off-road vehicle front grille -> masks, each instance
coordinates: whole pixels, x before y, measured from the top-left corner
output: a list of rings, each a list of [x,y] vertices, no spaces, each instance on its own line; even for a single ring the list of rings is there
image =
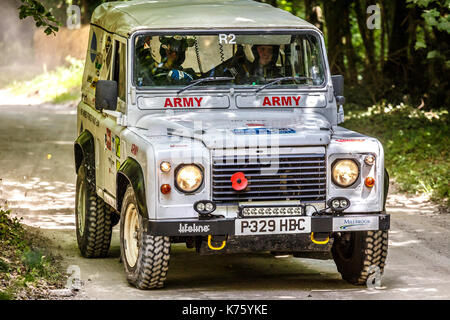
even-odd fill
[[[222,203],[244,201],[298,200],[308,202],[326,201],[326,177],[325,154],[281,154],[273,156],[255,156],[251,155],[241,156],[235,156],[213,157],[212,177],[213,185],[212,193],[214,202]],[[243,172],[248,182],[247,189],[238,192],[232,188],[231,177],[235,172]]]

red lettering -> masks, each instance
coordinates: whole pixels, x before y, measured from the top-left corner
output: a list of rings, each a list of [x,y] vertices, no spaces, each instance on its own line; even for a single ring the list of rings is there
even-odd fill
[[[276,105],[281,106],[280,101],[280,97],[272,97],[272,102],[274,107]]]
[[[174,98],[174,107],[182,107],[181,103],[182,99],[180,98]]]
[[[281,104],[284,106],[291,106],[292,104],[291,97],[283,97],[285,96],[281,97]]]
[[[296,106],[299,106],[299,103],[301,96],[297,96],[299,97],[291,97],[294,99]]]
[[[193,98],[183,98],[183,106],[186,107],[193,107],[194,105]]]
[[[270,106],[272,105],[269,98],[268,97],[264,97],[263,104],[263,106],[269,105]]]
[[[167,108],[169,105],[169,107],[173,107],[172,103],[170,98],[166,98],[164,108]]]
[[[201,106],[201,102],[203,98],[203,97],[198,98],[194,97],[195,101],[197,102],[197,106],[200,107]]]
[[[363,139],[336,139],[337,142],[362,142],[366,140]]]

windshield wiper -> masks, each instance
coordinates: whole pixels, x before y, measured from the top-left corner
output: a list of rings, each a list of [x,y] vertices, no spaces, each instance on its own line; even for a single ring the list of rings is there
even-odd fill
[[[266,84],[259,88],[255,91],[256,93],[262,90],[279,82],[286,80],[302,81],[303,80],[313,80],[312,78],[308,77],[299,77],[291,76],[289,77],[283,77],[277,78],[270,82]]]
[[[193,82],[192,82],[183,88],[178,91],[177,94],[179,94],[184,91],[196,85],[204,82],[221,81],[233,80],[236,78],[234,77],[205,77],[207,78],[202,78],[198,79]]]

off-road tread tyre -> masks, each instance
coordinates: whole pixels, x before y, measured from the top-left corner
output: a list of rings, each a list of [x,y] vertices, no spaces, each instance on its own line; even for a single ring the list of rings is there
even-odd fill
[[[109,251],[111,240],[112,230],[111,215],[112,213],[107,204],[101,198],[96,195],[94,187],[87,182],[85,171],[84,162],[83,162],[80,167],[78,174],[78,179],[84,179],[87,193],[86,197],[87,201],[86,208],[86,212],[84,232],[81,236],[78,230],[78,223],[76,220],[77,236],[78,246],[83,257],[90,258],[102,258],[107,256]],[[77,182],[77,195],[78,195],[78,180]],[[78,196],[76,197],[76,201],[78,201]]]
[[[353,253],[351,259],[343,259],[339,253],[337,247],[340,242],[335,240],[332,249],[332,254],[338,270],[344,280],[355,285],[365,285],[369,277],[373,274],[374,270],[370,266],[378,267],[381,275],[383,274],[388,250],[388,231],[378,230],[380,231],[354,232],[353,245]]]
[[[138,208],[133,188],[129,185],[124,196],[121,214],[120,223],[121,231],[120,236],[121,254],[127,276],[128,282],[138,288],[143,290],[163,288],[167,275],[169,267],[170,253],[171,246],[170,237],[164,236],[154,236],[148,235],[144,232],[142,227],[140,227],[139,234],[139,251],[137,261],[134,267],[130,268],[126,260],[124,249],[123,231],[122,229],[125,223],[125,216],[127,207],[130,202],[134,203],[137,209]],[[142,226],[142,217],[140,216],[140,222]]]
[[[105,206],[106,210],[110,213],[111,226],[113,227],[117,225],[119,223],[120,219],[120,212],[119,212],[115,209],[109,205],[105,202]]]

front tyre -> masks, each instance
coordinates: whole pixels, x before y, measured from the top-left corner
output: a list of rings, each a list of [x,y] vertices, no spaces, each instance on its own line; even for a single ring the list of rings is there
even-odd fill
[[[120,220],[120,241],[121,255],[127,277],[128,282],[140,289],[149,289],[162,288],[167,275],[170,256],[170,238],[162,236],[153,236],[147,235],[144,231],[142,218],[138,210],[138,206],[132,186],[128,186],[123,199]]]
[[[77,242],[80,251],[83,257],[91,258],[107,257],[110,246],[112,230],[111,219],[111,211],[102,199],[96,195],[94,188],[87,182],[85,166],[83,161],[78,171],[76,185],[76,205],[75,209]]]
[[[335,237],[332,249],[332,254],[338,270],[341,274],[343,279],[354,285],[365,285],[370,275],[378,269],[381,275],[383,273],[388,249],[388,231],[368,231],[366,232],[358,232],[344,233]]]

